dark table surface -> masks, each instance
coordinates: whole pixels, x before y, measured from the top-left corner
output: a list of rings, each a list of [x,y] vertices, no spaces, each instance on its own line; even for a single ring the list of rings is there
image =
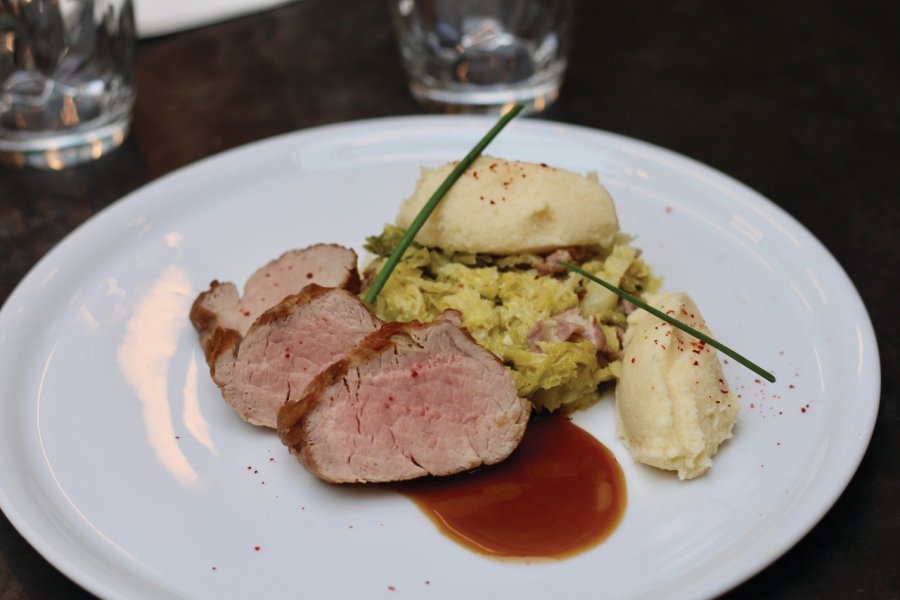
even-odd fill
[[[900,139],[900,2],[803,0],[787,3],[761,2],[583,0],[580,4],[571,63],[559,103],[544,118],[616,132],[664,146],[715,167],[749,185],[787,210],[821,240],[849,274],[870,312],[879,342],[883,375],[880,411],[872,442],[851,484],[820,524],[781,559],[725,596],[731,598],[900,598],[900,497],[898,409],[898,240]],[[283,8],[140,43],[133,133],[120,150],[91,164],[62,172],[0,171],[0,301],[4,301],[35,262],[82,222],[130,191],[180,167],[229,148],[277,134],[334,122],[422,112],[407,93],[384,1],[308,0]],[[89,596],[36,553],[4,518],[0,516],[0,600]]]

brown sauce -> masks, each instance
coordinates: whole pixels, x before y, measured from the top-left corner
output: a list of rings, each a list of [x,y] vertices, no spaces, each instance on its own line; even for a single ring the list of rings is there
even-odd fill
[[[560,414],[531,422],[522,441],[512,456],[502,463],[451,477],[431,478],[400,484],[395,489],[411,498],[442,532],[462,545],[476,552],[496,557],[525,559],[562,558],[582,552],[600,543],[614,531],[623,516],[626,503],[626,490],[623,474],[613,454],[592,436]]]

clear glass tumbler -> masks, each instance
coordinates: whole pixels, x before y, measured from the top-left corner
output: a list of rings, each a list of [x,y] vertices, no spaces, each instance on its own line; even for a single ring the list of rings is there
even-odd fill
[[[402,58],[412,95],[427,108],[447,112],[501,112],[512,103],[521,102],[532,112],[543,110],[557,98],[567,64],[575,0],[389,0]]]
[[[120,145],[127,135],[135,96],[133,84],[135,44],[134,12],[131,0],[0,0],[0,164],[56,169],[98,158]]]

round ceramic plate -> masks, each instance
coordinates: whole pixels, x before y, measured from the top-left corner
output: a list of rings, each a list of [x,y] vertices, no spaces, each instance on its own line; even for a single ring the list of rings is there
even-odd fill
[[[552,123],[521,120],[512,123],[488,149],[493,155],[548,163],[581,173],[597,171],[617,202],[620,222],[669,289],[690,291],[718,338],[774,372],[779,382],[769,385],[730,360],[725,373],[742,406],[734,438],[723,446],[709,475],[690,482],[633,462],[615,435],[612,396],[575,415],[575,421],[612,449],[623,467],[630,499],[622,524],[604,544],[567,560],[529,564],[501,562],[472,553],[440,534],[407,498],[383,489],[321,484],[294,461],[272,432],[242,423],[224,403],[210,378],[187,314],[192,300],[214,278],[242,283],[256,268],[288,249],[326,241],[360,248],[365,237],[379,232],[413,188],[420,166],[461,158],[493,122],[477,117],[411,117],[344,124],[287,135],[225,153],[160,179],[112,206],[78,229],[38,264],[6,302],[0,320],[0,507],[31,544],[65,574],[99,596],[117,598],[306,596],[348,598],[414,596],[437,598],[547,597],[675,598],[705,597],[724,591],[757,572],[797,542],[838,498],[860,462],[873,428],[879,397],[878,355],[870,321],[848,277],[817,240],[778,207],[739,183],[703,165],[653,146],[611,134]]]

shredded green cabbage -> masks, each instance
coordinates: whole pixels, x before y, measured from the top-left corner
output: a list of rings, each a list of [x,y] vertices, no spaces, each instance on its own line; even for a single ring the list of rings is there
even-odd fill
[[[462,324],[480,344],[498,356],[509,369],[521,396],[529,398],[537,409],[577,408],[589,405],[599,398],[598,385],[618,378],[621,366],[619,336],[626,322],[619,298],[604,288],[573,273],[540,276],[534,267],[543,261],[544,257],[532,254],[498,257],[488,255],[450,253],[413,243],[407,250],[376,300],[374,312],[385,321],[431,321],[447,309],[460,311]],[[581,249],[572,260],[583,268],[638,296],[656,289],[659,283],[623,235],[608,253]],[[570,309],[576,309],[582,317],[595,319],[606,337],[608,348],[600,354],[592,342],[577,336],[565,341],[529,341],[529,334],[538,322],[550,319]],[[388,224],[381,235],[368,238],[365,248],[375,256],[367,272],[369,282],[375,276],[403,234],[403,230]]]

